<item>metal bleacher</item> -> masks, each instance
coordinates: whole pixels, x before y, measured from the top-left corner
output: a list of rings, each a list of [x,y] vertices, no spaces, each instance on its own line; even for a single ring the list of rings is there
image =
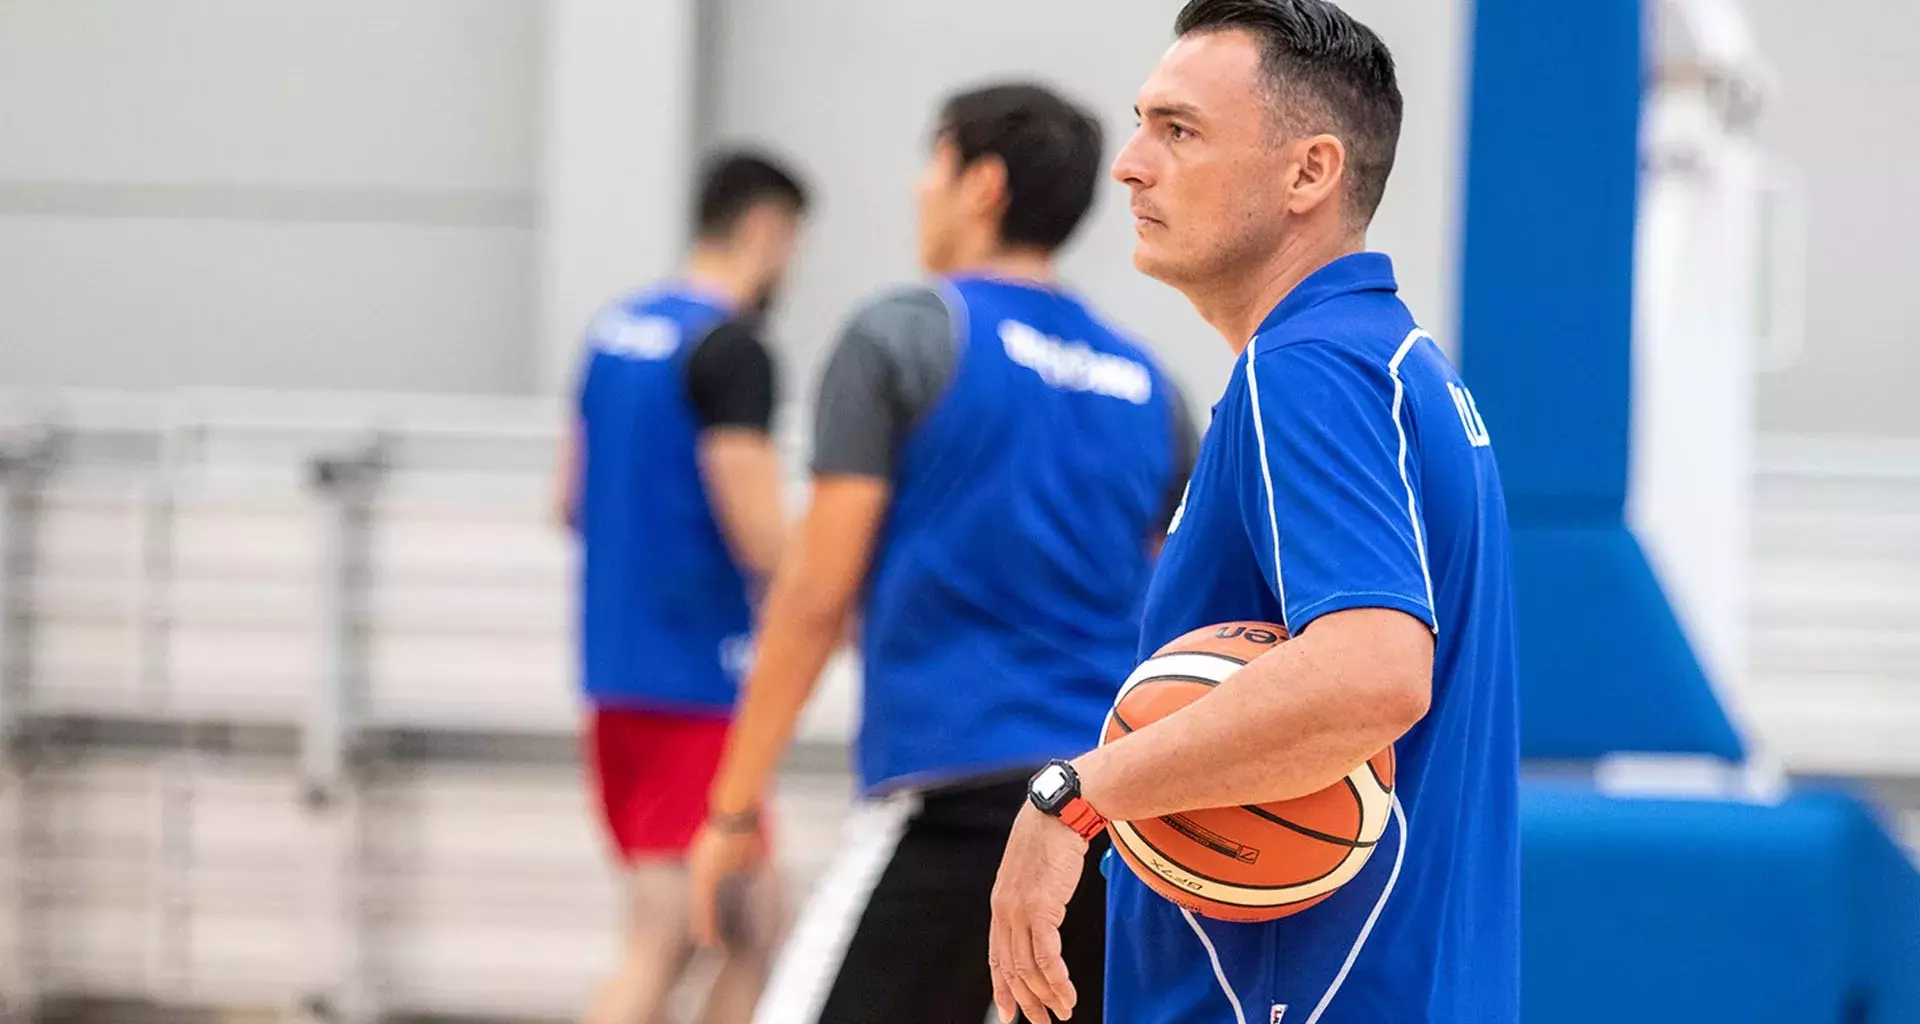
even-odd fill
[[[1756,715],[1785,758],[1799,770],[1920,778],[1920,639],[1920,443],[1920,439],[1777,437],[1762,441],[1756,485],[1752,681]]]
[[[200,393],[160,397],[65,393],[12,399],[0,415],[4,636],[0,726],[8,740],[0,835],[0,977],[13,1021],[51,1005],[130,1006],[139,1020],[162,1008],[293,1009],[315,1020],[359,1021],[403,1015],[559,1020],[571,1016],[611,957],[620,905],[577,765],[568,617],[571,546],[545,516],[557,417],[547,403],[391,396]],[[789,873],[802,885],[826,857],[850,787],[830,756],[790,772],[783,791]],[[841,664],[803,733],[817,742],[846,734],[847,672]]]
[[[153,396],[72,392],[0,397],[0,892],[0,1018],[16,1024],[63,1005],[154,1007],[278,1011],[349,1023],[392,1017],[558,1020],[571,1017],[612,955],[620,902],[574,756],[578,714],[569,656],[570,545],[546,517],[557,408],[539,400],[209,392]],[[1920,448],[1804,438],[1768,440],[1760,459],[1751,713],[1792,769],[1920,779],[1920,626]],[[851,790],[836,751],[852,729],[854,673],[843,657],[811,711],[782,789],[783,863],[799,892],[825,863]]]

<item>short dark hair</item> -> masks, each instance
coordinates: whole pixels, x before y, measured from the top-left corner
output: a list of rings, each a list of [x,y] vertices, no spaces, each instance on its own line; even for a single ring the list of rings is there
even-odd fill
[[[808,192],[795,174],[770,157],[756,152],[739,150],[719,153],[709,158],[704,167],[695,212],[695,233],[698,238],[713,239],[725,235],[745,212],[760,202],[770,200],[786,204],[797,214],[804,213],[808,205]]]
[[[942,106],[935,136],[952,141],[961,169],[988,155],[999,159],[1006,167],[1007,204],[998,230],[1003,243],[1056,250],[1071,236],[1092,206],[1100,174],[1104,133],[1092,115],[1046,87],[1028,83],[1006,83],[975,89],[952,96]]]
[[[1347,150],[1351,213],[1361,225],[1370,221],[1382,199],[1395,157],[1404,106],[1393,59],[1382,39],[1329,0],[1190,0],[1176,18],[1175,35],[1238,29],[1252,35],[1261,45],[1262,65],[1283,122],[1291,134],[1330,133],[1340,138]]]

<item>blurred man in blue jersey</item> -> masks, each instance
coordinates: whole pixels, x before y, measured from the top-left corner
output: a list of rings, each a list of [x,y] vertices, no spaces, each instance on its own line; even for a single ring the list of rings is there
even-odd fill
[[[1402,108],[1391,54],[1373,33],[1324,0],[1194,0],[1177,16],[1176,39],[1137,97],[1140,125],[1112,168],[1132,192],[1137,268],[1180,289],[1240,356],[1205,437],[1177,526],[1168,538],[1147,599],[1139,658],[1192,629],[1236,618],[1283,621],[1292,637],[1180,712],[1035,777],[1035,803],[1015,824],[995,888],[991,960],[1001,1019],[1066,1011],[1087,996],[1059,957],[1058,916],[1076,885],[1081,836],[1044,811],[1122,820],[1300,797],[1331,785],[1387,744],[1396,744],[1399,783],[1390,827],[1360,874],[1318,905],[1272,923],[1236,924],[1198,918],[1153,893],[1121,863],[1110,864],[1108,1021],[1201,1024],[1511,1024],[1518,1019],[1517,693],[1507,520],[1489,434],[1454,368],[1399,300],[1390,259],[1365,249],[1365,234],[1393,164]]]
[[[588,1024],[641,1024],[654,1021],[693,952],[684,855],[706,812],[706,799],[745,666],[755,594],[778,560],[784,527],[776,455],[769,431],[775,400],[775,368],[757,323],[790,263],[807,199],[792,173],[754,153],[718,155],[705,168],[689,256],[680,276],[612,302],[588,328],[575,431],[561,460],[557,501],[581,540],[581,673],[592,711],[587,749],[606,828],[629,877],[630,907],[620,964],[587,1016]],[[711,1024],[745,1021],[757,999],[781,925],[773,880],[764,875],[730,887],[728,952],[705,1011]]]
[[[1100,177],[1103,139],[1095,120],[1043,87],[1013,84],[955,95],[940,112],[918,198],[920,258],[933,283],[887,293],[854,314],[825,371],[815,412],[814,489],[796,549],[777,574],[763,620],[759,651],[711,801],[713,814],[692,855],[697,925],[717,880],[761,856],[750,838],[798,716],[855,603],[860,605],[864,705],[856,761],[867,804],[856,811],[849,846],[794,930],[760,1007],[759,1022],[979,1024],[991,1005],[991,982],[978,954],[987,942],[986,895],[1029,774],[1048,760],[1085,749],[1131,662],[1152,554],[1176,503],[1197,442],[1181,398],[1148,355],[1099,318],[1058,281],[1053,256],[1089,211]],[[1092,976],[1101,970],[1104,910],[1097,860],[1074,851],[1064,957]]]

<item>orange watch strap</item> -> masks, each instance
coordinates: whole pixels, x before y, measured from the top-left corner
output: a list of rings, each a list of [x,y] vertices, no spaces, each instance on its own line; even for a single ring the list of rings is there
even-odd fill
[[[1058,818],[1084,839],[1090,841],[1107,827],[1108,820],[1093,809],[1087,801],[1080,797],[1074,797],[1065,804]]]

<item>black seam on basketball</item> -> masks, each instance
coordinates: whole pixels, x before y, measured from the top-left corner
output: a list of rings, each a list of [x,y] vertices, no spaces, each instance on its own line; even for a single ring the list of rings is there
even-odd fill
[[[1367,805],[1350,775],[1342,779],[1355,803],[1363,833],[1366,826],[1367,818]]]
[[[1231,881],[1211,876],[1178,861],[1170,854],[1153,843],[1138,827],[1139,823],[1135,821],[1132,833],[1145,845],[1159,855],[1188,873],[1203,880],[1217,884],[1255,891],[1275,891],[1313,884],[1335,874],[1346,861],[1344,857],[1326,872],[1313,878],[1281,885],[1265,885]],[[1238,904],[1193,892],[1196,897],[1235,906],[1269,906],[1264,904]],[[1315,897],[1304,897],[1278,906],[1283,906]]]
[[[1131,733],[1135,731],[1134,727],[1129,724],[1119,713],[1118,709],[1114,708],[1110,713],[1114,721],[1122,728],[1125,733]]]
[[[1142,678],[1134,684],[1134,690],[1148,683],[1168,681],[1173,682],[1191,682],[1203,684],[1209,687],[1218,686],[1218,681],[1198,676],[1186,674],[1162,674]]]
[[[1284,819],[1262,808],[1252,805],[1241,805],[1240,809],[1247,811],[1262,819],[1289,829],[1305,836],[1335,845],[1353,848],[1365,848],[1375,846],[1375,842],[1345,839],[1310,828]]]
[[[1391,792],[1392,788],[1380,775],[1374,766],[1370,758],[1365,764],[1377,785],[1384,791]]]

